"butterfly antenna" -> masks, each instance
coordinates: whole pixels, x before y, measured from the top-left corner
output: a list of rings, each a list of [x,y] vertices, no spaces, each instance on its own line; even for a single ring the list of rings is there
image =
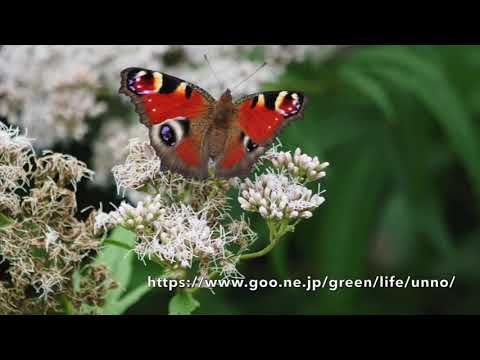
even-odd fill
[[[259,66],[254,72],[245,79],[243,80],[232,88],[232,91],[249,80],[251,78],[264,67],[267,65],[267,62],[265,62]]]
[[[219,83],[219,84],[221,88],[223,84],[222,83],[219,79],[210,62],[206,54],[204,54],[204,58],[213,74],[218,83]]]

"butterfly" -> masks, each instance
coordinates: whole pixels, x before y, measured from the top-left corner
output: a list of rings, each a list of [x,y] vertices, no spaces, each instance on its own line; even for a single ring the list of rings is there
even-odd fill
[[[215,162],[214,173],[217,178],[228,178],[238,176],[247,176],[255,163],[282,129],[293,120],[303,116],[306,98],[302,92],[292,91],[270,91],[248,95],[234,101],[228,88],[217,101],[207,92],[194,84],[161,72],[132,67],[121,71],[121,86],[119,92],[129,96],[142,123],[148,127],[150,142],[161,160],[162,168],[181,174],[186,177],[202,179],[207,178],[210,158]]]

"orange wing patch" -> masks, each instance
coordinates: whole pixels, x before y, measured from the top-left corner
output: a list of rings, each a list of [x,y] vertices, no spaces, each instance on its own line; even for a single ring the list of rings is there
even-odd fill
[[[156,93],[145,95],[142,97],[147,115],[149,119],[150,124],[158,124],[166,120],[181,116],[191,119],[206,111],[208,105],[203,97],[194,91],[188,99],[183,91],[181,90],[167,94]]]
[[[266,107],[260,104],[260,100],[252,109],[254,99],[247,101],[239,107],[238,121],[240,128],[248,134],[253,141],[259,144],[263,144],[264,143],[273,137],[278,127],[283,123],[285,119],[281,114]]]
[[[176,148],[176,152],[179,157],[187,164],[191,166],[197,166],[201,165],[201,160],[199,154],[199,147],[197,142],[192,138],[186,138],[180,142]]]
[[[304,98],[303,94],[296,92],[283,91],[277,92],[267,92],[251,96],[244,101],[240,101],[238,112],[238,123],[240,128],[257,144],[264,144],[273,138],[288,119],[301,114],[304,106]]]
[[[151,125],[159,124],[167,120],[181,116],[193,119],[207,112],[209,103],[214,101],[212,97],[205,92],[191,84],[178,78],[162,73],[150,70],[137,68],[129,68],[122,71],[122,86],[120,91],[131,97],[136,106],[136,109],[142,117],[142,121]]]
[[[245,156],[246,152],[242,142],[238,141],[237,143],[232,143],[226,151],[224,156],[220,164],[220,167],[225,168],[231,168],[233,167],[241,161]]]

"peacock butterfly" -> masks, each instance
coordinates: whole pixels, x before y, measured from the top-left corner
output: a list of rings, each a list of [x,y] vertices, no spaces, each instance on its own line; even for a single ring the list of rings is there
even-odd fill
[[[231,92],[228,88],[218,100],[199,87],[183,80],[167,74],[142,68],[127,68],[121,72],[121,85],[120,92],[130,97],[143,124],[149,128],[150,141],[162,161],[162,167],[189,177],[204,179],[208,176],[209,159],[215,160],[215,176],[223,178],[248,175],[257,158],[263,154],[280,130],[294,119],[303,116],[306,99],[303,93],[295,91],[272,91],[252,94],[233,101]]]

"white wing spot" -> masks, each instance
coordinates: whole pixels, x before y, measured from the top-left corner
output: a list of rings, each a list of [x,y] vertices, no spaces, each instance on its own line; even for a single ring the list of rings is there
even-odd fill
[[[275,102],[275,109],[278,111],[283,101],[283,100],[288,93],[287,91],[283,91],[278,94],[278,95]]]

